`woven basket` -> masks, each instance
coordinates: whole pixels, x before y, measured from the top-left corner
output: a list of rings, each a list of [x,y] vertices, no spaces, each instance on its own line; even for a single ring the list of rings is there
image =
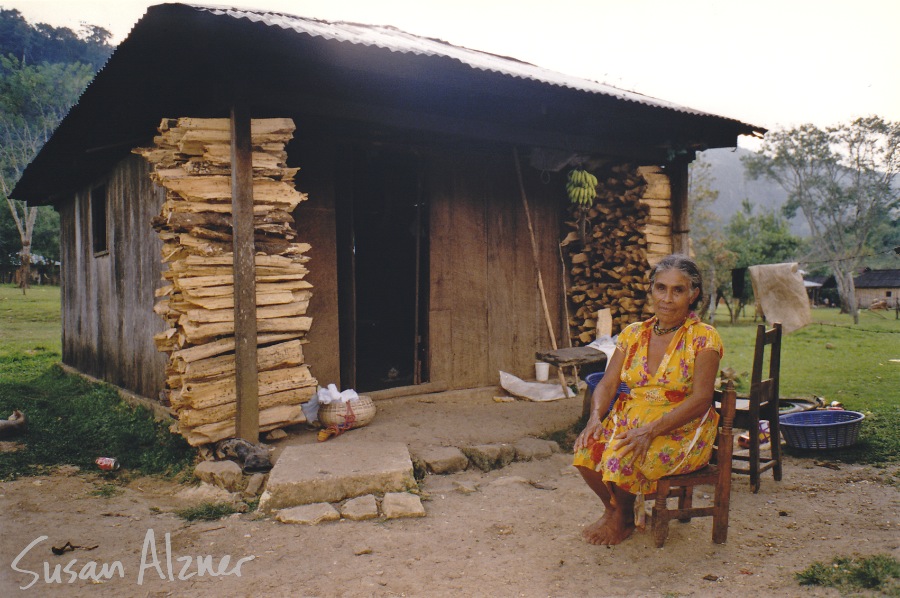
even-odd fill
[[[352,429],[367,425],[373,420],[376,410],[374,403],[370,397],[365,395],[359,395],[358,400],[345,402],[335,402],[320,406],[318,414],[318,418],[322,425],[327,427],[333,425],[343,429]]]
[[[841,411],[817,410],[784,414],[779,417],[780,430],[788,446],[803,449],[831,449],[848,447],[856,443],[861,423],[865,416],[861,413],[853,411]]]

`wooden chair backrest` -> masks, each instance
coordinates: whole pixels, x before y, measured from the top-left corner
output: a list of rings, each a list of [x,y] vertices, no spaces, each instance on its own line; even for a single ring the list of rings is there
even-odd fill
[[[760,401],[764,403],[779,397],[780,362],[782,330],[782,324],[776,322],[771,329],[767,330],[765,324],[758,324],[751,378],[750,394],[760,396]],[[765,360],[766,346],[769,346],[769,353],[767,379],[763,380],[763,371]]]

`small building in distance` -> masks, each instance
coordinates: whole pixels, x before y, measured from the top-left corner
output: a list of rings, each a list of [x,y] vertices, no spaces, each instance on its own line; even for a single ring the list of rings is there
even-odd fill
[[[880,270],[868,269],[853,279],[856,290],[856,295],[859,307],[867,309],[877,302],[884,301],[887,308],[894,308],[898,306],[898,297],[900,297],[900,269],[884,269]]]

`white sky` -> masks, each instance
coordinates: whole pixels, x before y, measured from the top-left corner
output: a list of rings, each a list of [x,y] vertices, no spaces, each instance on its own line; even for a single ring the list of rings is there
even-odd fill
[[[261,8],[309,17],[392,25],[412,33],[443,39],[453,44],[509,56],[547,68],[769,128],[792,126],[807,122],[826,126],[873,114],[900,122],[900,2],[894,0],[333,0],[236,0],[235,6]],[[78,29],[81,22],[102,26],[113,33],[113,43],[119,43],[153,0],[0,0],[0,8],[19,10],[27,20]],[[228,2],[200,2],[192,4],[221,5]]]

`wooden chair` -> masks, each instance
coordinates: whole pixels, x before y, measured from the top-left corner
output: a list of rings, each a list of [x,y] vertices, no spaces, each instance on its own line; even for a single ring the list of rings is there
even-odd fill
[[[656,498],[652,510],[650,527],[656,546],[662,548],[667,537],[669,521],[675,519],[688,523],[693,517],[713,516],[712,540],[716,543],[725,543],[727,538],[730,502],[733,443],[734,443],[733,424],[735,415],[736,397],[733,381],[728,381],[724,392],[716,391],[716,400],[721,402],[720,424],[713,456],[714,461],[697,471],[685,474],[668,476],[658,480]],[[714,498],[712,507],[694,507],[692,503],[694,487],[700,485],[714,485]],[[667,501],[671,497],[678,497],[677,508],[669,509]]]
[[[782,327],[781,323],[773,323],[772,328],[766,329],[765,324],[758,324],[749,397],[738,397],[749,401],[747,410],[740,409],[737,413],[734,426],[743,429],[747,429],[749,433],[749,454],[733,455],[733,460],[746,462],[748,466],[732,467],[735,473],[749,475],[752,493],[758,493],[760,486],[760,479],[762,472],[772,469],[775,482],[782,480],[782,460],[780,440],[779,413],[779,385]],[[761,420],[769,421],[770,437],[770,457],[761,457],[760,450],[759,424]],[[767,377],[763,379],[766,346],[769,346],[768,367]]]

